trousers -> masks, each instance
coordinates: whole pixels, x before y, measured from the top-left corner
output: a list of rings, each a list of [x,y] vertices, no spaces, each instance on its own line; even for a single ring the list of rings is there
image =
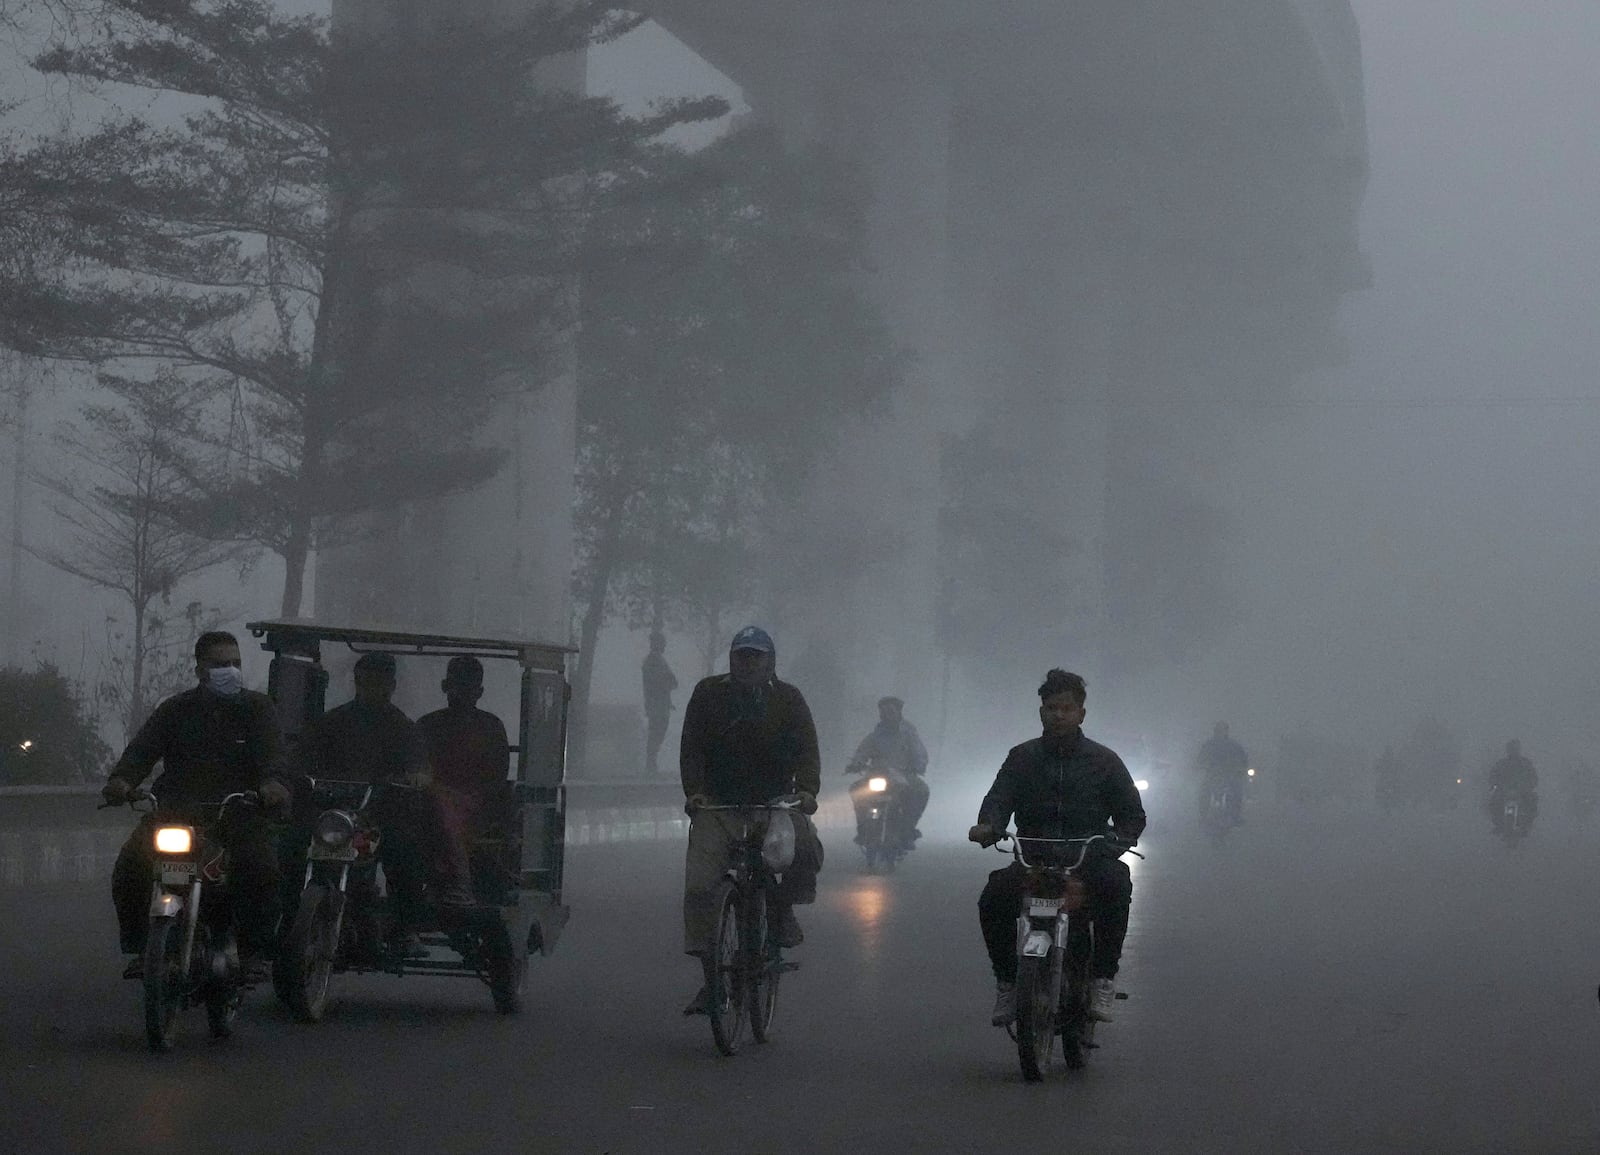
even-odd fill
[[[1087,861],[1077,874],[1087,885],[1087,913],[1095,930],[1091,974],[1093,978],[1113,978],[1117,973],[1127,929],[1132,893],[1131,874],[1127,865],[1116,859],[1100,858]],[[1026,871],[1019,863],[992,872],[979,900],[980,925],[997,982],[1015,982],[1017,966],[1017,921],[1021,913]]]
[[[712,811],[693,814],[686,856],[684,902],[684,953],[708,957],[716,929],[718,914],[715,904],[716,892],[728,866],[730,852],[745,829],[746,817],[735,811]],[[790,812],[796,824],[796,849],[793,863],[782,874],[773,900],[784,905],[806,905],[815,901],[817,876],[822,866],[823,848],[811,819],[797,812]]]

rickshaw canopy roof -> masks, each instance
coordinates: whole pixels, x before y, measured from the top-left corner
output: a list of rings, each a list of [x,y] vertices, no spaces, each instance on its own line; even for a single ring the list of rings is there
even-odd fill
[[[489,638],[405,630],[389,627],[359,627],[331,625],[305,619],[281,619],[250,622],[245,625],[256,638],[264,638],[264,648],[275,651],[324,642],[341,643],[358,652],[369,650],[421,656],[452,656],[460,654],[517,660],[525,666],[565,673],[565,657],[576,652],[576,647],[523,638]]]

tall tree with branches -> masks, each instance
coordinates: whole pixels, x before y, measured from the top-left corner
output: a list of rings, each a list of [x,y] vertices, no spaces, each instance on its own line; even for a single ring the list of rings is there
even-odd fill
[[[196,428],[199,445],[228,445],[248,466],[219,474],[198,470],[184,522],[219,539],[262,544],[285,561],[284,614],[299,612],[307,557],[366,513],[476,485],[495,472],[501,455],[478,441],[479,424],[508,375],[538,364],[553,331],[544,321],[568,312],[574,235],[589,187],[672,126],[722,113],[720,101],[679,101],[632,119],[612,103],[534,84],[535,70],[639,22],[593,0],[535,7],[525,18],[475,21],[465,17],[359,37],[335,36],[323,18],[285,16],[268,0],[105,0],[106,16],[86,42],[45,53],[36,66],[112,92],[130,88],[154,93],[189,112],[177,129],[139,115],[115,116],[86,134],[52,141],[31,153],[32,192],[46,197],[71,259],[0,295],[1,339],[41,356],[112,366],[153,365],[239,399],[230,429]]]

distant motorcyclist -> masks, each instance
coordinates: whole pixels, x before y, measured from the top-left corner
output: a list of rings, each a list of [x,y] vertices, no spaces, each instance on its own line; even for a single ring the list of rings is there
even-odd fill
[[[1138,788],[1117,753],[1083,735],[1081,725],[1085,717],[1086,683],[1079,675],[1052,668],[1038,691],[1043,735],[1011,749],[980,809],[978,823],[970,829],[968,839],[986,846],[996,843],[1015,814],[1017,833],[1026,838],[1081,838],[1111,833],[1131,845],[1147,826]],[[1132,892],[1130,868],[1112,853],[1089,857],[1078,875],[1088,886],[1088,904],[1095,931],[1094,954],[1091,963],[1091,1015],[1110,1022],[1121,952],[1127,929]],[[1026,875],[1019,862],[992,873],[979,901],[980,923],[997,984],[992,1023],[1003,1026],[1015,1018],[1016,934]]]
[[[1241,822],[1249,762],[1245,749],[1230,737],[1228,722],[1219,722],[1215,724],[1213,736],[1202,745],[1196,762],[1202,778],[1200,804],[1202,816],[1208,810],[1211,792],[1220,786],[1229,786],[1228,807],[1230,821],[1235,825]]]
[[[798,947],[804,936],[791,907],[815,901],[816,877],[822,863],[822,846],[808,815],[815,812],[820,780],[820,757],[811,712],[799,689],[775,677],[775,645],[765,630],[749,625],[735,634],[730,647],[729,674],[705,678],[696,685],[685,710],[680,749],[680,774],[691,824],[686,857],[684,904],[684,951],[701,960],[706,982],[683,1012],[687,1015],[706,1012],[717,911],[712,902],[742,824],[735,812],[700,809],[717,805],[761,805],[781,797],[795,797],[797,846],[793,863],[784,872],[770,911],[774,940],[782,947]]]
[[[1507,742],[1504,755],[1489,771],[1489,796],[1487,804],[1488,813],[1496,830],[1503,833],[1505,822],[1505,803],[1515,799],[1530,825],[1537,812],[1537,773],[1531,761],[1522,755],[1519,740],[1514,739]]]
[[[903,718],[903,700],[890,696],[878,700],[880,723],[861,742],[846,769],[846,774],[863,774],[875,771],[892,771],[899,779],[899,788],[903,793],[903,829],[900,833],[907,846],[922,837],[917,825],[928,803],[930,792],[924,778],[928,760],[927,751],[914,726]],[[869,810],[868,795],[852,787],[858,827],[857,844],[865,844]]]
[[[200,807],[218,804],[231,792],[256,791],[269,811],[286,807],[293,796],[283,761],[283,743],[270,698],[243,688],[240,646],[231,633],[209,630],[194,645],[196,687],[163,700],[138,731],[110,773],[101,793],[108,803],[124,803],[160,761],[164,769],[154,784],[159,810],[142,818],[119,852],[111,877],[122,951],[133,956],[123,974],[131,979],[142,975],[154,860],[153,831],[160,822],[197,820]],[[229,856],[229,885],[234,895],[242,969],[248,978],[260,978],[271,952],[279,915],[281,877],[269,818],[258,810],[238,812],[217,835],[225,840]]]

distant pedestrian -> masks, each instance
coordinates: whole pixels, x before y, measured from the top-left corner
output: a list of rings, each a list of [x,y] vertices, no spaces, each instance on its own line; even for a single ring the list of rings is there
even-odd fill
[[[659,775],[658,755],[665,738],[673,706],[672,693],[679,684],[664,656],[666,636],[656,629],[649,637],[650,650],[642,665],[643,704],[647,722],[645,768],[648,776]]]

